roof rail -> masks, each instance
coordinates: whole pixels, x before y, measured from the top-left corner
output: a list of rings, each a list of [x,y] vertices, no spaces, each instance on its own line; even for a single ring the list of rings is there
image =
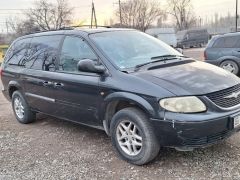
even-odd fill
[[[111,26],[107,26],[95,25],[77,25],[75,26],[70,26],[62,27],[58,29],[43,30],[35,30],[34,32],[28,33],[26,35],[38,33],[53,31],[64,30],[74,30],[76,28],[81,27],[79,28],[84,27],[89,27],[90,29],[95,28],[97,29],[98,27],[103,28],[112,28]]]
[[[34,32],[30,33],[30,34],[35,33],[39,33],[53,31],[57,31],[62,29],[51,29],[49,30],[38,30]]]
[[[88,27],[92,29],[93,28],[100,28],[98,27],[103,28],[113,28],[111,26],[107,26],[97,25],[78,25],[74,26],[68,26],[60,28],[59,30],[72,30],[79,27],[79,28],[84,27]]]

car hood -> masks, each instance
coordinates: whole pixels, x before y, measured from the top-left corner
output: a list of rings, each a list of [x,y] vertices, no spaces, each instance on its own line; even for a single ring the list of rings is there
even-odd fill
[[[168,67],[160,68],[152,70],[137,72],[135,75],[160,86],[161,87],[166,89],[172,93],[179,96],[184,95],[201,95],[206,94],[228,88],[240,83],[240,79],[236,76],[218,67],[204,62],[194,61],[194,62],[171,66],[170,63]]]

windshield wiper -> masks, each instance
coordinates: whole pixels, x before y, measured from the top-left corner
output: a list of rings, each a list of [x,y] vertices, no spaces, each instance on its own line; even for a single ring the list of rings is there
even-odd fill
[[[171,55],[162,55],[160,56],[156,56],[151,58],[151,60],[158,59],[165,60],[178,58],[183,56]]]
[[[152,61],[141,64],[135,66],[135,69],[138,69],[139,68],[150,64],[159,62],[169,60],[178,59],[182,57],[183,57],[185,56],[170,55],[164,55],[160,56],[156,56],[151,58],[151,60],[155,60],[153,61]]]

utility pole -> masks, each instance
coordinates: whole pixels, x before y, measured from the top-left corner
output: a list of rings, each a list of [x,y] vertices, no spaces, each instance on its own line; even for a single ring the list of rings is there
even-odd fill
[[[7,34],[9,34],[9,25],[7,21],[4,23],[6,24]]]
[[[95,26],[97,29],[97,21],[95,8],[93,0],[92,2],[92,6],[91,19],[91,29],[93,25],[93,19],[95,22]]]
[[[202,19],[200,15],[199,17],[199,25],[200,29],[202,25]]]
[[[236,33],[238,30],[238,0],[236,0]]]
[[[122,17],[121,4],[121,0],[119,0],[119,11],[120,23],[121,27],[122,25]]]

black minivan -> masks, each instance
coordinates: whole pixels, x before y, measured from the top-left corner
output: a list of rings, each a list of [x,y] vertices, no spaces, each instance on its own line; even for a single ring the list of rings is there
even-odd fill
[[[30,123],[34,121],[38,112],[104,130],[111,137],[113,145],[121,157],[128,162],[138,165],[146,164],[155,158],[159,152],[161,146],[172,147],[178,150],[187,151],[195,148],[208,146],[226,138],[239,130],[240,126],[240,81],[238,77],[218,67],[186,57],[159,40],[139,31],[127,29],[101,28],[103,29],[74,29],[45,32],[24,36],[14,41],[8,50],[1,68],[1,77],[3,85],[2,91],[6,98],[10,100],[17,120],[21,123]]]

